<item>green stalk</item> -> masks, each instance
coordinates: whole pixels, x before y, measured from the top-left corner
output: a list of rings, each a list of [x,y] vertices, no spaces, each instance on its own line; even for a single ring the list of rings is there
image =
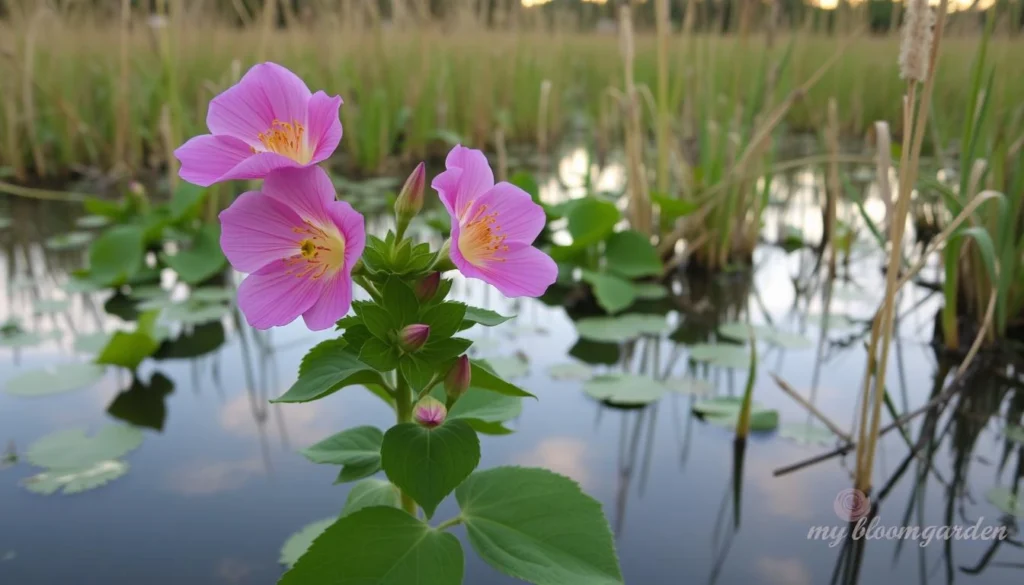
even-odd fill
[[[404,423],[412,421],[412,407],[410,387],[400,372],[396,371],[396,391],[395,396],[397,419],[398,424]],[[403,491],[401,493],[401,500],[402,508],[411,515],[415,517],[417,515],[416,504],[412,497]]]
[[[752,329],[749,330],[749,339],[751,348],[748,375],[736,429],[736,441],[745,441],[749,434],[752,405],[752,398],[757,369],[757,360],[756,339]]]

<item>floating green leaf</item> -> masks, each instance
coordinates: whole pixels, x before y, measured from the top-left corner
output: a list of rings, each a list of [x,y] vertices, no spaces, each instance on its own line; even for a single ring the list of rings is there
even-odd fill
[[[188,249],[180,250],[173,256],[164,253],[160,253],[161,260],[178,274],[181,279],[190,284],[196,284],[204,281],[224,270],[227,262],[220,248],[220,227],[218,223],[204,225],[192,239],[191,245]]]
[[[488,362],[497,375],[505,379],[513,379],[526,376],[529,372],[528,362],[518,355],[510,355],[512,356],[493,357],[488,359]]]
[[[82,468],[49,470],[24,479],[21,484],[31,492],[43,495],[51,495],[59,491],[66,495],[79,493],[100,487],[126,474],[128,470],[128,464],[120,461],[108,460],[97,462]]]
[[[668,329],[668,324],[664,316],[634,313],[613,317],[592,317],[579,320],[575,324],[578,333],[581,337],[595,341],[616,342],[621,342],[636,338],[644,334],[659,335]]]
[[[492,567],[515,578],[539,585],[620,585],[624,583],[614,548],[612,534],[598,502],[582,492],[576,482],[543,469],[510,467],[501,467],[472,474],[455,492],[472,548]]]
[[[660,276],[663,270],[663,265],[656,249],[651,243],[649,238],[641,233],[633,230],[627,230],[616,233],[609,237],[606,243],[605,255],[607,266],[609,270],[627,278],[636,278],[648,276]]]
[[[233,302],[237,293],[236,289],[223,287],[210,287],[203,287],[192,290],[189,295],[189,300],[207,303]]]
[[[450,419],[440,426],[429,429],[414,423],[403,423],[389,429],[385,435],[381,449],[381,464],[389,480],[414,499],[423,509],[428,519],[432,517],[437,505],[463,481],[477,466],[480,456],[479,441],[476,434],[466,420]]]
[[[48,338],[38,333],[22,331],[18,330],[10,333],[0,334],[0,347],[17,348],[31,347],[42,343]]]
[[[103,227],[110,223],[110,218],[102,215],[88,215],[77,218],[75,221],[75,226],[89,229]]]
[[[830,314],[826,315],[820,314],[807,315],[807,323],[816,325],[827,330],[840,329],[850,329],[858,326],[858,323],[848,316],[840,314]]]
[[[279,562],[290,569],[309,548],[315,539],[321,535],[330,525],[337,521],[337,516],[316,521],[306,525],[287,539],[281,548]]]
[[[578,201],[572,207],[567,216],[569,232],[573,238],[572,248],[578,249],[594,244],[607,238],[620,218],[619,212],[613,203],[593,198],[587,198]]]
[[[286,393],[271,402],[306,402],[327,396],[349,385],[375,383],[380,383],[380,375],[349,352],[346,347],[347,343],[344,339],[333,339],[318,344],[305,355],[300,366],[298,379]]]
[[[400,507],[400,493],[396,487],[388,481],[372,478],[365,478],[353,485],[349,493],[341,515],[348,516],[362,509],[377,506],[387,506],[396,508]]]
[[[828,429],[808,423],[787,423],[779,426],[779,436],[804,445],[827,445],[836,442],[836,436]]]
[[[790,349],[796,349],[810,347],[812,342],[798,334],[781,331],[766,325],[750,325],[756,339],[762,340],[777,346]],[[749,335],[747,323],[741,322],[728,322],[717,327],[719,334],[742,343],[747,341]]]
[[[730,428],[734,428],[739,417],[742,404],[742,398],[720,397],[700,401],[693,405],[692,410],[697,413],[702,415],[706,421]],[[750,430],[758,432],[765,432],[774,430],[778,427],[779,421],[778,412],[753,403],[750,415]]]
[[[80,248],[93,241],[94,237],[92,233],[76,231],[55,235],[45,240],[44,247],[50,250],[57,251],[75,249]]]
[[[633,287],[637,298],[645,300],[658,300],[667,297],[669,293],[668,289],[662,285],[654,283],[633,283]]]
[[[67,429],[52,433],[32,443],[25,452],[25,459],[35,466],[53,469],[81,469],[90,467],[102,461],[119,459],[140,446],[143,440],[143,435],[139,429],[125,425],[114,424],[105,426],[90,438],[82,428]]]
[[[73,346],[75,351],[83,353],[98,353],[104,349],[108,344],[112,336],[110,333],[100,331],[92,333],[79,335],[75,338]]]
[[[609,313],[616,313],[632,305],[636,299],[636,291],[631,282],[615,275],[583,270],[582,275],[583,280],[591,285],[598,304]]]
[[[749,367],[749,350],[743,346],[731,344],[703,343],[690,346],[690,358],[695,361],[708,363],[716,366],[730,368],[745,369]]]
[[[89,251],[89,261],[90,279],[106,285],[123,283],[133,276],[142,268],[143,258],[143,228],[133,225],[120,225],[107,230],[91,244]]]
[[[7,381],[4,387],[5,393],[17,396],[31,397],[52,395],[67,392],[90,385],[101,379],[104,373],[104,368],[95,364],[81,363],[72,363],[51,366],[25,372]]]
[[[375,506],[363,509],[342,518],[326,528],[312,543],[308,550],[279,581],[277,585],[412,585],[462,585],[464,561],[461,545],[456,537],[446,532],[436,530],[405,512],[391,507]]]
[[[232,307],[222,304],[211,304],[189,301],[184,303],[176,303],[166,308],[162,314],[162,319],[168,322],[175,322],[185,325],[197,325],[221,320],[230,314]]]
[[[615,373],[594,377],[583,385],[584,392],[594,398],[617,405],[630,406],[644,405],[655,401],[661,398],[667,389],[664,385],[650,377],[627,373]]]
[[[589,380],[593,375],[593,370],[588,366],[579,362],[567,362],[569,363],[557,364],[552,366],[547,370],[550,377],[556,380]]]
[[[705,396],[713,394],[715,386],[706,380],[694,378],[673,378],[662,382],[669,390],[683,394],[701,396]]]
[[[38,315],[56,313],[62,312],[66,310],[70,307],[70,299],[39,299],[35,304],[33,308],[33,312]]]

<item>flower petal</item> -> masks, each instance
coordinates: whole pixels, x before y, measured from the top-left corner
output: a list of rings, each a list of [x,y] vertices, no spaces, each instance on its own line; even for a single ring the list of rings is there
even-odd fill
[[[348,202],[340,201],[334,201],[328,207],[328,211],[334,224],[338,227],[345,240],[345,271],[350,272],[364,252],[366,238],[365,231],[365,223],[363,215],[355,211]]]
[[[262,152],[255,154],[250,153],[250,156],[221,176],[217,181],[260,179],[267,177],[272,172],[279,169],[301,168],[305,166],[285,156],[270,152]]]
[[[233,136],[254,147],[261,147],[258,134],[269,130],[275,120],[288,123],[306,123],[308,103],[312,94],[304,82],[289,70],[279,65],[270,62],[254,65],[238,83],[216,97],[210,103],[207,119],[207,124],[212,134]]]
[[[322,91],[317,91],[308,102],[307,137],[311,146],[314,150],[311,162],[315,164],[327,159],[333,154],[341,140],[343,132],[341,121],[339,117],[339,110],[343,102],[340,96],[328,96]]]
[[[346,271],[340,271],[324,283],[323,292],[317,301],[302,315],[306,325],[310,330],[317,331],[330,328],[350,310],[352,299],[352,282],[350,274]]]
[[[304,219],[312,220],[319,225],[325,225],[332,221],[327,209],[335,200],[336,192],[332,183],[326,172],[321,167],[315,166],[281,169],[267,176],[262,187],[263,194],[290,207]]]
[[[509,245],[509,250],[501,258],[481,266],[474,265],[465,260],[457,246],[452,246],[450,253],[451,259],[465,277],[480,279],[494,286],[506,297],[540,297],[557,278],[557,265],[548,255],[529,245],[520,242]],[[453,229],[452,240],[457,242],[458,230]]]
[[[238,197],[229,207],[220,213],[221,231],[220,245],[232,266],[239,271],[249,273],[255,272],[274,261],[288,257],[298,252],[298,238],[292,229],[303,224],[301,218],[284,204],[255,192],[247,192]]]
[[[531,245],[546,224],[546,215],[542,207],[534,202],[529,194],[520,188],[507,182],[503,182],[496,185],[481,196],[474,202],[474,207],[487,206],[486,213],[497,213],[496,223],[500,228],[497,233],[507,237],[507,242],[523,242]]]
[[[209,186],[221,180],[228,173],[253,155],[249,145],[242,141],[229,136],[200,135],[192,138],[173,152],[181,164],[179,175],[184,181],[205,187]]]
[[[471,200],[480,196],[494,186],[494,177],[483,151],[467,148],[457,144],[449,153],[446,159],[446,171],[438,175],[432,182],[432,187],[437,190],[448,211],[458,216],[465,211],[466,207]],[[452,169],[460,169],[461,173],[452,173]]]
[[[241,284],[238,291],[238,305],[250,326],[260,329],[286,325],[311,308],[324,292],[325,282],[317,279],[298,277],[289,270],[289,265],[282,260],[278,260],[249,275]]]

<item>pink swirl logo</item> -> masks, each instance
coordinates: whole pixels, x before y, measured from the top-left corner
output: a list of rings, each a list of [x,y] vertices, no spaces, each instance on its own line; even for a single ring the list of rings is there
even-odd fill
[[[862,491],[855,489],[844,489],[838,493],[834,502],[834,509],[838,517],[842,520],[849,522],[854,522],[867,515],[871,509],[871,503],[869,499]]]

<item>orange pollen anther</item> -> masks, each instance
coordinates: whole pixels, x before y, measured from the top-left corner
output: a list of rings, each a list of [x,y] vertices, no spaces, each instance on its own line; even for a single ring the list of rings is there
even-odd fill
[[[258,138],[263,147],[262,152],[272,152],[285,156],[303,164],[308,163],[312,158],[313,153],[308,144],[304,126],[296,121],[290,123],[274,120],[270,128],[265,132],[258,133]],[[253,147],[252,151],[256,153],[261,151]]]
[[[461,221],[461,231],[458,243],[459,249],[465,259],[472,264],[478,266],[492,262],[504,262],[505,258],[499,257],[499,252],[507,252],[509,248],[505,241],[508,236],[501,234],[502,228],[497,223],[497,212],[486,213],[488,205],[482,205],[472,210],[472,200],[466,207],[466,212]]]
[[[344,236],[336,229],[318,227],[307,219],[303,226],[293,228],[294,232],[301,238],[296,241],[297,247],[297,253],[282,259],[289,268],[288,273],[300,278],[308,278],[318,279],[329,273],[331,275],[336,273],[344,266],[345,246]]]

